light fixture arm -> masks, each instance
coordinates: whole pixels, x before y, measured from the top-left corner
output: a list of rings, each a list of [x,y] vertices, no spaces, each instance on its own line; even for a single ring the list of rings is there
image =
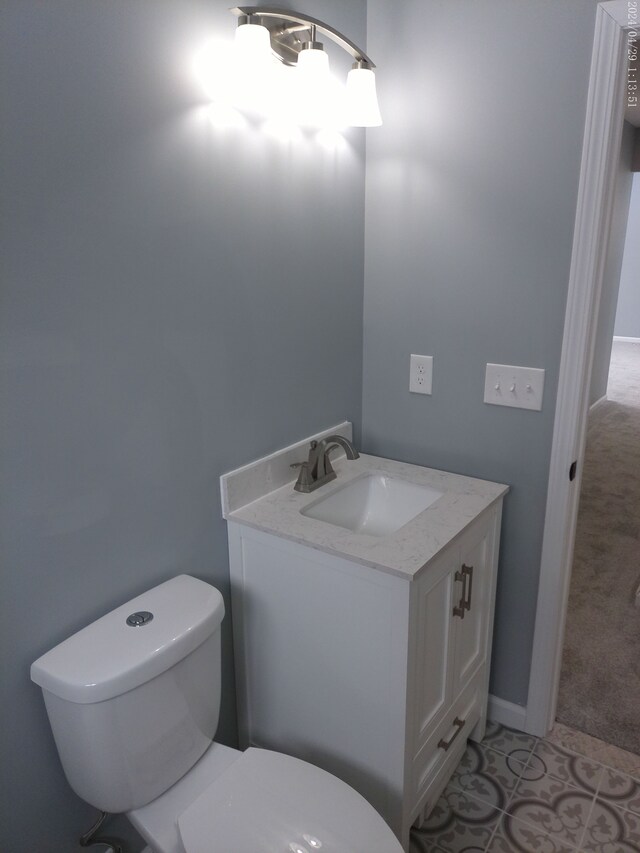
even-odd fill
[[[303,42],[297,35],[306,30],[313,34],[311,38],[304,41],[315,41],[315,33],[320,32],[352,56],[358,67],[372,69],[375,65],[365,52],[343,34],[329,25],[317,19],[288,10],[267,6],[245,6],[232,8],[230,11],[238,17],[245,17],[253,23],[259,23],[269,30],[272,50],[286,65],[295,65]]]

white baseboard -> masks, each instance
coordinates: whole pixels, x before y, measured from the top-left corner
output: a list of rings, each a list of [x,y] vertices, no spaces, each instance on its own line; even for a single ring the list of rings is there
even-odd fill
[[[604,403],[607,402],[607,398],[606,394],[605,394],[589,406],[589,413],[592,413],[593,411]]]
[[[525,731],[526,707],[515,704],[489,694],[488,701],[488,718],[493,721],[520,731]]]
[[[613,339],[614,341],[623,342],[636,343],[640,343],[640,338],[636,337],[632,337],[614,336]]]

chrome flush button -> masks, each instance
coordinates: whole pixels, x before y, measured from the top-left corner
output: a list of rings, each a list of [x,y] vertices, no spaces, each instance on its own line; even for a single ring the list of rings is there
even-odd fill
[[[140,611],[134,613],[127,617],[126,622],[128,626],[137,627],[146,625],[154,618],[152,613],[147,611]]]

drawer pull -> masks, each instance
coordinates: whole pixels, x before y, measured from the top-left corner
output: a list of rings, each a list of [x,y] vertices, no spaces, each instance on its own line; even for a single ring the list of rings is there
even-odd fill
[[[473,570],[473,566],[468,566],[463,563],[461,571],[456,571],[454,577],[455,581],[460,581],[463,585],[463,591],[461,599],[458,605],[453,608],[453,615],[464,619],[465,611],[470,610],[471,605]],[[467,585],[468,578],[468,587]]]
[[[464,727],[466,720],[461,720],[460,718],[456,717],[453,724],[457,729],[448,741],[441,739],[438,743],[438,748],[442,749],[446,752],[451,746],[460,733]]]

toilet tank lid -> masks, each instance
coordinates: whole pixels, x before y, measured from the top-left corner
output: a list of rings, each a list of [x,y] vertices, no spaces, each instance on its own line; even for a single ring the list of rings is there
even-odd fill
[[[192,652],[219,628],[224,615],[224,603],[219,591],[207,583],[187,575],[180,575],[153,588],[100,618],[67,639],[35,661],[31,667],[31,679],[45,690],[74,703],[87,704],[105,701],[139,686],[165,671]],[[140,613],[152,613],[154,618],[136,627],[127,624],[128,616]]]

